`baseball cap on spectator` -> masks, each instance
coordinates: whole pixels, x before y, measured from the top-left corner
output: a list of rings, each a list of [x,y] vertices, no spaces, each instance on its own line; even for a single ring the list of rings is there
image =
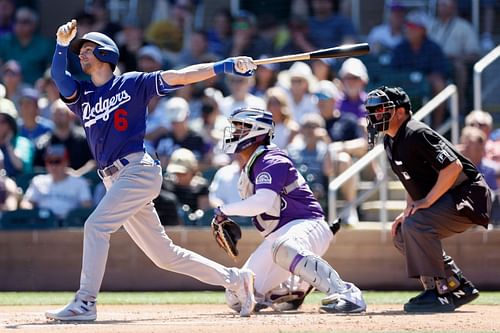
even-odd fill
[[[27,88],[23,88],[21,92],[21,99],[29,99],[34,101],[38,101],[40,95],[37,89],[36,89],[29,87],[25,87]]]
[[[137,56],[139,58],[144,57],[148,57],[152,59],[156,62],[162,64],[163,62],[163,57],[161,51],[157,46],[151,45],[147,45],[139,49]]]
[[[17,124],[16,120],[18,116],[18,112],[13,102],[6,98],[5,98],[5,87],[0,83],[0,122],[4,121],[8,124],[15,136],[17,132]]]
[[[189,114],[189,106],[187,102],[184,98],[180,97],[172,97],[166,102],[165,107],[165,111],[171,122],[183,122],[188,118]]]
[[[8,60],[2,67],[2,73],[4,74],[8,72],[12,73],[16,75],[21,75],[22,71],[22,69],[19,63],[15,60]]]
[[[404,11],[408,8],[400,1],[393,0],[389,5],[389,9],[393,11]]]
[[[356,58],[349,58],[345,60],[340,69],[338,74],[341,79],[345,78],[347,75],[351,75],[360,78],[363,82],[367,83],[369,82],[369,78],[366,66],[364,65],[362,61]]]
[[[166,171],[171,174],[178,173],[186,173],[191,172],[196,173],[198,169],[198,163],[194,154],[191,150],[184,148],[179,148],[172,153],[170,161],[167,166]]]
[[[238,30],[246,30],[251,28],[255,26],[257,21],[255,15],[248,11],[244,10],[240,10],[236,15],[234,18],[233,22],[233,29]]]
[[[430,19],[427,15],[427,14],[421,11],[411,11],[406,17],[406,26],[410,28],[421,28],[427,31],[430,25]]]
[[[54,144],[56,145],[51,145],[47,147],[44,155],[45,159],[52,158],[56,158],[67,159],[68,155],[67,151],[64,145],[60,144]]]
[[[318,88],[315,94],[318,99],[321,100],[333,99],[334,100],[339,100],[341,96],[341,94],[339,90],[336,85],[332,82],[327,80],[323,80],[318,83]]]

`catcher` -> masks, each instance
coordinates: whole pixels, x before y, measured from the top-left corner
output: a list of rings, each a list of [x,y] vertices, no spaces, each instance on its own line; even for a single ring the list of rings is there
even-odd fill
[[[230,125],[224,130],[223,149],[225,153],[232,154],[236,153],[245,161],[239,183],[239,191],[242,201],[223,205],[217,208],[212,223],[213,232],[218,243],[231,257],[238,254],[236,244],[241,235],[240,227],[227,217],[233,215],[253,217],[253,223],[263,237],[263,241],[244,264],[244,268],[249,269],[255,273],[255,295],[257,303],[257,310],[270,304],[278,297],[285,301],[295,301],[298,306],[313,287],[327,294],[322,301],[321,310],[333,313],[358,313],[366,310],[366,305],[361,292],[354,284],[343,281],[335,270],[321,257],[326,251],[333,238],[333,232],[325,221],[323,210],[313,195],[309,187],[286,154],[270,143],[274,132],[274,124],[271,113],[260,109],[250,108],[241,108],[233,112],[228,118]],[[231,292],[226,291],[227,304],[235,311],[239,311],[240,304]]]

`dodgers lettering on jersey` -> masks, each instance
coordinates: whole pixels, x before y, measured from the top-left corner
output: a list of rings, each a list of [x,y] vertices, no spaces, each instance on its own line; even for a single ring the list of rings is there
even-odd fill
[[[303,219],[324,219],[324,212],[306,182],[302,183],[299,187],[289,193],[282,193],[285,187],[299,179],[299,174],[292,162],[286,154],[278,149],[272,149],[266,151],[254,162],[250,176],[250,180],[254,186],[254,191],[261,189],[269,189],[281,195],[281,210],[278,224],[274,231],[292,220]],[[253,222],[259,231],[264,229],[254,217]],[[271,218],[264,213],[261,216],[263,220]]]
[[[99,168],[104,168],[110,165],[116,160],[132,153],[144,150],[144,138],[146,125],[147,105],[153,96],[162,96],[172,90],[180,88],[181,86],[172,87],[166,84],[161,76],[161,71],[151,73],[135,72],[126,73],[120,76],[115,76],[105,84],[99,87],[88,81],[78,81],[79,88],[77,99],[68,103],[68,107],[79,117],[86,134],[88,143]]]

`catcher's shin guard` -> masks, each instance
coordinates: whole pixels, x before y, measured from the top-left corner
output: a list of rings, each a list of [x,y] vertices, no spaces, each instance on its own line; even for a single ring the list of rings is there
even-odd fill
[[[312,253],[301,250],[299,245],[293,239],[277,240],[273,245],[273,260],[281,267],[298,276],[317,289],[327,294],[338,293],[342,293],[346,290],[346,286],[336,271],[322,258]]]

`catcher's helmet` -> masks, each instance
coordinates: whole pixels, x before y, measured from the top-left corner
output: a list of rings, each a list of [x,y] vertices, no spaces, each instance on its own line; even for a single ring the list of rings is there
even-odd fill
[[[223,140],[223,150],[225,153],[232,154],[240,151],[252,145],[253,143],[267,140],[269,143],[274,135],[274,121],[273,121],[271,112],[256,108],[239,108],[232,113],[228,119],[230,126],[225,128]]]
[[[119,58],[119,50],[115,42],[109,37],[104,34],[97,32],[89,32],[79,39],[72,43],[71,47],[71,51],[78,55],[82,46],[85,42],[92,42],[98,45],[93,52],[94,56],[101,61],[111,64],[112,70],[114,70],[118,62]]]
[[[368,126],[373,128],[378,132],[384,132],[388,130],[390,121],[394,114],[395,108],[404,107],[409,113],[411,109],[411,105],[409,97],[403,89],[398,87],[389,88],[389,87],[384,86],[371,91],[368,95],[365,104],[367,111],[367,116]]]

